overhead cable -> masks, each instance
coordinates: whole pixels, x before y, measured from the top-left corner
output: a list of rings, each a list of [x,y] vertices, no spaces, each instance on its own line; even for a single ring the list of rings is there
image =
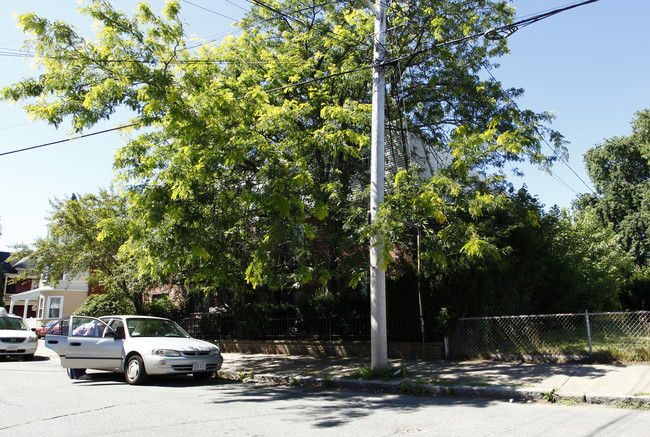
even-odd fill
[[[112,128],[86,134],[81,135],[74,137],[51,142],[38,145],[15,150],[0,153],[0,157],[21,152],[32,150],[49,146],[63,143],[98,135],[114,131],[122,130],[131,127],[138,125],[140,123],[131,123],[131,124],[119,126]]]
[[[588,0],[577,4],[554,10],[519,21],[515,23],[491,29],[490,30],[454,40],[435,44],[427,48],[416,51],[407,55],[403,55],[395,58],[383,61],[380,65],[391,65],[403,60],[432,50],[436,48],[452,45],[483,36],[489,33],[495,34],[512,26],[520,26],[539,21],[561,12],[591,3],[596,2],[600,0]],[[264,90],[264,92],[269,93],[278,91],[340,76],[374,68],[376,64],[372,64],[353,69],[327,75],[270,89]],[[100,134],[123,129],[137,125],[137,123],[121,126],[106,130],[71,138],[38,145],[21,149],[0,153],[0,157],[12,154],[44,147]],[[254,0],[247,0],[252,2]]]
[[[537,134],[551,151],[555,157],[567,167],[583,184],[589,190],[593,193],[595,192],[584,180],[571,166],[565,158],[557,154],[556,150],[551,146],[543,135],[539,131],[535,125],[533,128]],[[484,68],[494,81],[498,83],[498,81],[487,66],[484,65]],[[518,104],[506,93],[506,98],[519,110]],[[561,182],[575,193],[577,194],[575,190],[569,186],[556,175],[555,175]]]

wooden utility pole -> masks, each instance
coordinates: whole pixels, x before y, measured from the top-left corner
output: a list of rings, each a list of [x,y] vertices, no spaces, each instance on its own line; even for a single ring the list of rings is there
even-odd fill
[[[374,37],[372,109],[370,210],[370,220],[373,221],[384,198],[385,160],[385,74],[384,62],[386,58],[385,42],[386,38],[386,0],[377,0],[374,6],[367,0],[375,18],[375,32]],[[377,371],[388,367],[385,278],[385,261],[381,259],[383,244],[379,235],[375,235],[370,242],[370,290],[371,312],[371,367]]]

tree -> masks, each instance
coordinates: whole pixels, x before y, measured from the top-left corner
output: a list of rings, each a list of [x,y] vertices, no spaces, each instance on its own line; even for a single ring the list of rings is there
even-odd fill
[[[631,135],[623,137],[614,137],[587,151],[585,158],[587,170],[596,190],[595,194],[583,196],[576,204],[580,208],[593,207],[603,225],[612,225],[615,231],[619,235],[624,249],[635,259],[635,263],[641,267],[647,267],[650,254],[650,187],[650,110],[636,112],[636,119],[632,122],[633,130]]]
[[[48,236],[44,238],[38,238],[31,246],[21,245],[14,257],[30,257],[32,273],[43,275],[48,282],[55,284],[65,276],[72,277],[84,276],[90,283],[100,286],[113,295],[127,296],[134,302],[136,309],[142,310],[142,293],[144,287],[134,287],[137,280],[127,258],[120,254],[120,250],[128,239],[131,222],[128,214],[126,198],[106,189],[100,189],[98,194],[89,194],[81,196],[73,195],[71,199],[55,199],[50,202],[52,209],[49,217]]]
[[[619,295],[625,288],[632,264],[631,258],[618,246],[616,235],[611,227],[602,227],[593,212],[573,213],[555,208],[545,213],[542,204],[523,190],[508,193],[508,201],[476,217],[455,217],[450,214],[444,223],[424,223],[421,230],[421,264],[425,314],[429,321],[426,326],[434,327],[431,323],[442,307],[452,316],[495,316],[519,314],[543,314],[565,312],[620,310]],[[488,246],[481,257],[463,255],[462,241],[467,241],[467,237],[452,239],[447,237],[460,229],[467,229],[469,224]],[[405,300],[404,291],[389,293],[389,307],[398,316],[417,313],[417,297],[412,294]],[[413,277],[414,265],[408,258],[396,265],[402,272],[393,272],[392,278],[401,286],[407,277]],[[401,288],[415,290],[414,285]],[[409,240],[404,244],[416,244]],[[413,249],[404,250],[410,254]]]
[[[193,51],[188,48],[179,16],[180,2],[170,2],[159,17],[145,4],[140,4],[133,17],[114,9],[108,1],[95,0],[80,11],[98,21],[97,41],[83,40],[71,26],[28,14],[20,17],[20,25],[32,38],[27,46],[44,72],[40,77],[27,79],[3,90],[5,100],[26,101],[25,110],[57,127],[67,117],[77,133],[125,108],[133,112],[133,124],[138,130],[117,155],[115,167],[129,187],[129,206],[137,224],[122,251],[137,262],[140,274],[177,275],[194,284],[207,283],[240,291],[259,285],[281,290],[312,283],[334,292],[367,271],[364,236],[373,231],[365,224],[369,157],[371,17],[364,9],[366,2],[318,3],[308,0],[288,0],[268,6],[254,6],[241,24],[243,35],[217,46],[205,45]],[[428,0],[400,3],[391,8],[392,32],[387,126],[394,136],[406,139],[413,130],[423,135],[428,147],[447,151],[454,159],[451,171],[419,185],[419,212],[442,223],[451,215],[476,217],[507,200],[489,182],[502,180],[503,163],[527,159],[543,166],[552,162],[540,153],[541,136],[549,116],[519,109],[512,101],[522,90],[504,90],[497,81],[480,79],[479,72],[492,58],[508,52],[506,42],[477,38],[450,45],[436,44],[483,32],[511,21],[515,11],[504,1],[453,2]],[[454,252],[476,257],[496,248],[484,241],[474,227],[455,220],[449,247]],[[387,208],[375,226],[383,235],[402,237],[401,212]],[[551,138],[561,152],[561,137],[550,131]],[[479,174],[495,171],[498,175],[476,178]],[[458,203],[447,206],[449,195]]]
[[[650,298],[650,277],[649,270],[650,242],[648,238],[650,231],[650,110],[638,111],[632,123],[632,134],[628,136],[611,138],[589,150],[585,155],[585,162],[590,178],[594,184],[596,193],[584,195],[576,201],[575,206],[578,210],[594,211],[602,227],[612,227],[617,236],[620,247],[632,257],[636,268],[626,276],[627,282],[622,293],[622,303],[626,309],[645,309]]]

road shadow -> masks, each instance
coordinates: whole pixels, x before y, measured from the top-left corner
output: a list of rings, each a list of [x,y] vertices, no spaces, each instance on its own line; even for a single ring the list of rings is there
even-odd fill
[[[419,397],[392,393],[368,392],[346,389],[335,389],[324,387],[301,387],[286,385],[272,385],[254,382],[244,383],[246,390],[228,390],[228,386],[214,386],[215,396],[211,403],[217,405],[238,403],[253,404],[264,402],[273,402],[279,410],[287,410],[299,417],[306,417],[317,428],[334,428],[342,426],[359,419],[387,412],[403,413],[434,407],[453,408],[458,406],[484,408],[509,401],[480,398],[465,398],[450,396],[429,396]]]
[[[36,355],[35,354],[33,358],[29,359],[22,356],[13,356],[15,355],[4,356],[0,355],[0,362],[26,362],[45,361],[49,361],[50,357],[46,356]]]
[[[212,377],[206,380],[198,380],[190,375],[150,375],[141,386],[149,386],[173,388],[181,388],[203,386],[209,386],[239,384],[238,381],[227,380],[216,377]],[[111,372],[94,371],[90,371],[78,379],[70,380],[74,385],[97,386],[102,386],[119,384],[122,385],[128,385],[123,374]]]

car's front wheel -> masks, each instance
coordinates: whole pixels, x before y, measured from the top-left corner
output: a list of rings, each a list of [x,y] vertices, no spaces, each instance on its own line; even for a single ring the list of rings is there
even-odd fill
[[[146,372],[142,358],[138,355],[134,355],[129,357],[127,361],[125,371],[125,375],[127,383],[135,385],[143,383],[147,378]]]
[[[86,374],[86,369],[77,369],[70,368],[66,369],[66,371],[70,379],[77,379]]]

